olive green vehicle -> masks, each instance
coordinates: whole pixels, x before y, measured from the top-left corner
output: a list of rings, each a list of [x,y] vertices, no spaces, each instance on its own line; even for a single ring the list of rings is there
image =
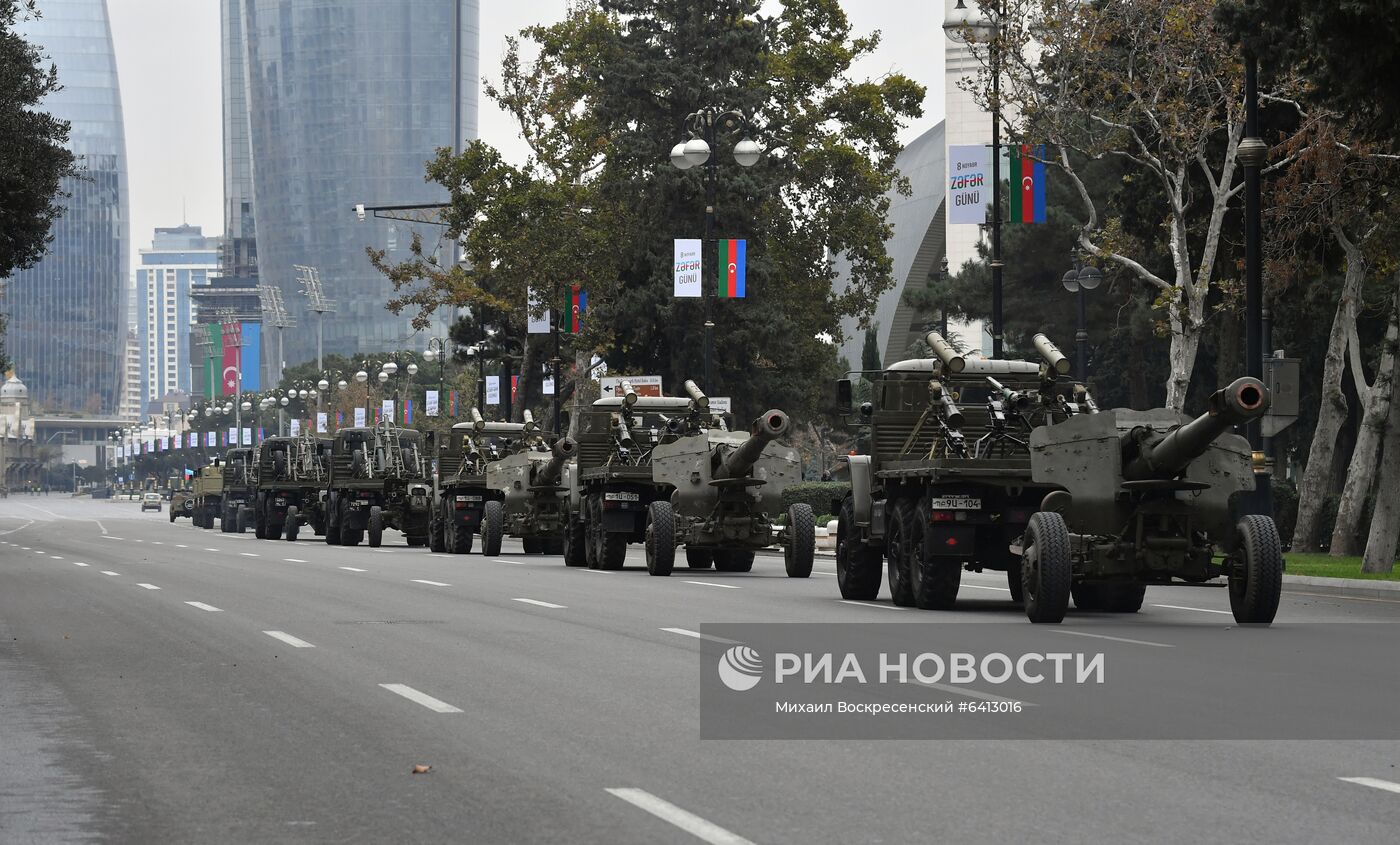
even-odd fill
[[[250,447],[241,447],[227,450],[222,463],[223,491],[220,514],[220,528],[223,533],[244,533],[253,521],[251,506],[254,500],[256,489],[254,450]]]
[[[195,498],[192,490],[179,489],[172,492],[169,511],[169,520],[173,523],[177,517],[193,517]]]
[[[326,543],[332,545],[356,545],[367,536],[370,547],[381,546],[384,528],[395,528],[405,535],[409,546],[428,545],[431,486],[427,473],[423,434],[415,430],[399,428],[386,420],[372,427],[345,428],[338,431],[331,444],[328,482]]]
[[[193,498],[192,521],[195,526],[206,529],[213,529],[215,521],[222,512],[223,484],[223,458],[215,458],[211,463],[200,468],[194,477],[191,492]]]
[[[481,529],[483,554],[498,555],[502,536],[520,538],[526,554],[563,554],[565,550],[565,535],[569,522],[569,510],[571,463],[577,452],[577,443],[568,437],[554,439],[552,435],[538,434],[528,439],[518,451],[486,465],[486,485],[502,497],[484,501]]]
[[[485,422],[478,409],[472,408],[470,421],[455,424],[450,431],[437,445],[437,467],[433,486],[430,533],[430,547],[432,551],[465,554],[472,552],[475,535],[482,534],[488,504],[492,502],[494,551],[483,549],[484,554],[498,554],[503,528],[503,511],[497,509],[505,498],[504,491],[491,488],[487,482],[488,467],[520,450],[527,439],[539,435],[535,423]],[[488,546],[487,537],[483,534],[483,546]]]
[[[309,525],[317,536],[325,534],[325,504],[329,474],[328,467],[331,439],[308,434],[296,437],[274,437],[265,439],[257,451],[257,488],[254,505],[255,536],[260,539],[296,541],[301,526]]]
[[[652,501],[647,511],[645,544],[648,573],[661,577],[672,573],[677,546],[684,546],[688,568],[740,572],[751,571],[757,550],[779,545],[784,549],[785,569],[789,577],[807,578],[812,572],[815,550],[815,516],[807,503],[787,507],[785,524],[779,527],[775,518],[784,512],[782,491],[801,480],[801,459],[797,450],[777,442],[792,428],[787,414],[774,408],[754,420],[747,435],[716,424],[708,412],[709,400],[692,380],[684,385],[693,406],[703,411],[690,417],[679,432],[672,432],[651,450],[652,479],[669,491],[669,498]]]

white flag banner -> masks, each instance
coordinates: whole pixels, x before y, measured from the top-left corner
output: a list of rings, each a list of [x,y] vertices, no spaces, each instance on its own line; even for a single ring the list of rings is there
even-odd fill
[[[527,334],[548,334],[550,330],[551,313],[549,309],[542,308],[543,304],[543,298],[539,290],[532,287],[527,291],[528,305]],[[539,317],[533,316],[537,313],[543,314]]]
[[[244,427],[242,430],[242,446],[253,446],[252,429],[248,427]]]
[[[952,224],[965,224],[980,225],[986,222],[986,208],[990,200],[989,149],[983,145],[949,145],[948,151],[949,180],[947,202],[947,223]]]
[[[300,436],[301,420],[293,418],[289,422],[289,436],[294,437]]]
[[[189,435],[189,448],[198,448],[198,434],[192,431]]]
[[[208,431],[206,441],[208,448],[212,448],[217,446],[217,433],[213,431]]]
[[[234,427],[230,427],[228,430],[227,446],[234,447],[238,446],[239,440],[238,429]]]
[[[554,395],[554,381],[552,377],[547,377],[542,380],[542,394],[548,396]]]
[[[354,410],[354,427],[364,427],[366,424],[366,409],[362,407],[356,407]]]
[[[486,405],[499,405],[501,400],[500,389],[500,376],[486,376]]]
[[[427,390],[425,393],[425,414],[429,417],[435,417],[439,415],[439,392],[436,390]]]
[[[328,426],[328,414],[325,412],[318,412],[316,416],[316,429],[318,433],[326,433]]]
[[[395,405],[394,401],[391,399],[386,399],[381,401],[381,418],[383,419],[392,421],[394,417]]]
[[[703,296],[701,273],[702,267],[701,255],[703,243],[701,239],[674,239],[674,296],[682,298],[699,298]]]

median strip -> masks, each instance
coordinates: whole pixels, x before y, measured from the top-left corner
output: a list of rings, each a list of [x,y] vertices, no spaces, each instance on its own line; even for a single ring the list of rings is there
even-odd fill
[[[435,712],[446,714],[464,712],[460,709],[406,685],[394,683],[395,684],[379,684],[380,687],[403,697]]]

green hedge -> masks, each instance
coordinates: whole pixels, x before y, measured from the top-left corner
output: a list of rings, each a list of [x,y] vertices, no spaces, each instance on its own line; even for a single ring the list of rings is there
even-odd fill
[[[850,485],[846,482],[805,482],[791,485],[783,492],[784,509],[793,504],[800,503],[807,503],[816,515],[830,514],[839,511],[839,501],[849,493]]]

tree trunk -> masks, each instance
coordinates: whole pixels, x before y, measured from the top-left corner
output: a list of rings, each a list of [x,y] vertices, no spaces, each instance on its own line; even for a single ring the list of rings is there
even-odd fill
[[[1165,406],[1179,413],[1184,410],[1200,342],[1204,313],[1204,300],[1198,297],[1192,297],[1183,290],[1183,295],[1193,300],[1186,304],[1186,312],[1184,316],[1174,309],[1169,319],[1172,334],[1169,350],[1169,372],[1166,388]]]
[[[575,385],[573,393],[572,412],[570,416],[569,436],[578,439],[581,414],[599,395],[596,381],[590,368],[592,355],[591,350],[584,349],[582,344],[577,344],[574,361],[574,371]]]
[[[523,415],[528,406],[529,387],[536,376],[536,345],[527,341],[523,346],[518,372],[514,374],[518,380],[515,394],[511,398],[511,422],[523,422]],[[512,390],[512,386],[507,379],[502,385],[503,396],[511,395],[504,392]]]
[[[1394,566],[1398,540],[1400,540],[1400,391],[1392,391],[1386,434],[1384,440],[1382,462],[1379,471],[1378,493],[1361,569],[1364,573],[1390,573]]]
[[[1362,546],[1358,531],[1367,498],[1374,489],[1375,472],[1389,412],[1396,374],[1397,349],[1400,345],[1400,272],[1396,272],[1397,288],[1377,369],[1375,383],[1363,394],[1364,411],[1351,461],[1348,468],[1329,551],[1335,557],[1358,554]],[[1360,351],[1353,348],[1351,358],[1353,367],[1360,368]],[[1353,345],[1357,343],[1354,332],[1348,342]],[[1359,388],[1364,381],[1364,374],[1357,378]]]

